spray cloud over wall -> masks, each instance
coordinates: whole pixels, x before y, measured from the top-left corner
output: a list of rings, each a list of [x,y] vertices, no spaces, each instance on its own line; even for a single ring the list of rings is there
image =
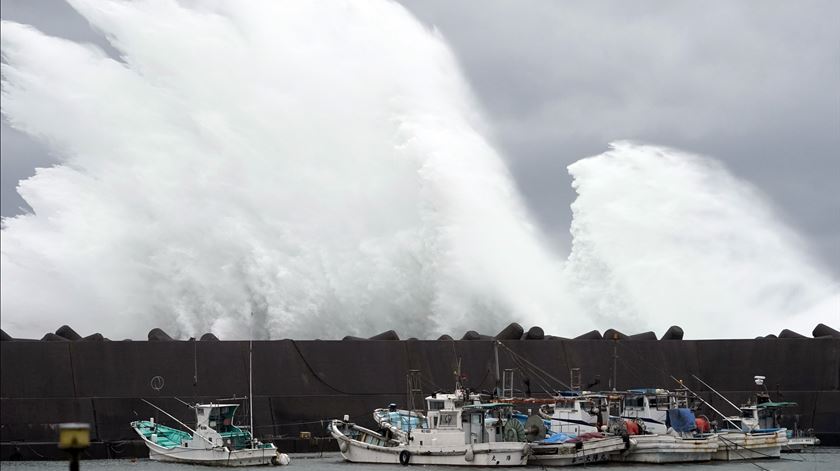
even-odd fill
[[[723,322],[736,310],[743,316],[759,315],[790,328],[789,316],[838,292],[829,277],[809,263],[795,239],[746,187],[706,160],[655,147],[618,145],[612,152],[570,166],[580,196],[574,206],[574,247],[568,263],[548,250],[533,226],[500,155],[489,145],[469,90],[449,49],[436,32],[426,30],[400,6],[385,2],[177,2],[170,0],[131,2],[73,0],[72,4],[123,54],[118,62],[93,47],[54,38],[17,23],[3,23],[3,114],[14,126],[48,142],[62,163],[20,183],[19,191],[36,213],[5,220],[2,238],[3,328],[19,336],[33,336],[71,320],[78,331],[101,331],[113,337],[134,336],[156,325],[185,337],[212,330],[223,338],[247,338],[252,324],[257,338],[333,338],[397,328],[401,334],[425,337],[477,328],[493,332],[511,320],[544,325],[549,333],[573,335],[593,327],[659,328],[680,321],[691,335],[732,336],[708,329],[709,315]],[[687,297],[708,307],[679,311]],[[683,315],[702,313],[695,332]],[[745,289],[723,290],[733,280],[745,283]],[[802,323],[827,315],[820,307]],[[715,228],[697,230],[711,219]]]

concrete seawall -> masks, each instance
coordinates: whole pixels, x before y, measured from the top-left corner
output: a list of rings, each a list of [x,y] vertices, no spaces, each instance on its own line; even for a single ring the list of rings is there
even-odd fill
[[[91,423],[92,457],[146,456],[128,422],[142,418],[157,417],[164,423],[170,421],[140,400],[147,399],[188,423],[195,421],[191,411],[174,398],[194,402],[248,395],[248,341],[99,341],[75,342],[7,341],[0,344],[0,459],[37,457],[55,448],[56,423],[81,421]],[[840,445],[840,338],[787,338],[779,339],[682,341],[678,340],[509,340],[504,345],[554,377],[568,382],[570,368],[581,368],[583,386],[601,380],[592,390],[606,390],[612,373],[614,347],[618,356],[617,387],[676,387],[669,375],[681,378],[722,412],[735,412],[691,377],[694,373],[736,403],[746,401],[754,390],[753,375],[764,375],[773,399],[799,403],[784,419],[792,424],[795,419],[801,429],[814,429],[825,445]],[[307,430],[315,437],[325,436],[324,420],[347,414],[370,426],[370,412],[391,402],[406,404],[406,372],[411,369],[421,370],[424,394],[452,388],[454,368],[459,357],[467,385],[474,390],[493,390],[496,370],[493,340],[451,341],[383,340],[307,341],[254,341],[254,420],[258,438],[281,441]],[[506,348],[499,348],[499,369],[515,368],[515,389],[541,397],[549,386],[518,368]]]

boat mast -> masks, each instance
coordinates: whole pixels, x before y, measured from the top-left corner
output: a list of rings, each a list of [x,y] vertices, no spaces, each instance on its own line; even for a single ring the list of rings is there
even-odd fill
[[[618,335],[613,333],[613,369],[612,374],[613,372],[612,385],[612,390],[615,391],[617,390],[617,358],[618,360],[617,349]]]
[[[251,311],[251,324],[250,328],[251,334],[249,340],[249,395],[248,393],[249,401],[249,408],[251,441],[251,449],[255,448],[255,434],[253,422],[253,373],[252,369],[253,361],[253,311]]]
[[[495,384],[494,397],[501,397],[500,390],[500,371],[498,349],[498,341],[495,341],[493,345],[494,346],[495,366]]]

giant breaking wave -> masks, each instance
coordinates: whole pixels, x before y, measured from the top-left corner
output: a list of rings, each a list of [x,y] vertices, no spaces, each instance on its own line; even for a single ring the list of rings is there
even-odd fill
[[[401,334],[426,338],[473,328],[492,333],[511,321],[542,325],[550,333],[570,335],[594,328],[618,327],[632,332],[681,324],[692,337],[727,337],[754,334],[788,327],[805,331],[828,316],[838,301],[836,281],[813,263],[794,234],[780,224],[759,194],[709,159],[652,146],[617,143],[603,155],[579,161],[569,168],[579,195],[574,204],[573,245],[569,258],[552,252],[532,222],[500,155],[489,143],[474,100],[450,50],[437,32],[427,30],[400,6],[389,2],[208,2],[72,0],[73,5],[122,55],[117,61],[95,47],[47,36],[25,25],[3,22],[3,114],[13,126],[48,143],[61,162],[20,183],[19,191],[35,213],[5,219],[2,234],[2,307],[4,328],[19,336],[35,336],[70,320],[78,330],[132,337],[155,325],[185,337],[212,331],[226,338],[333,338],[397,328]]]

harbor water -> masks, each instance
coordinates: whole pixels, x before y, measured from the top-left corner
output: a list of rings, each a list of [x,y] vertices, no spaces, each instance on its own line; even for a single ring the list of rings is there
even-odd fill
[[[781,459],[759,460],[740,462],[724,462],[716,461],[693,464],[678,464],[660,465],[609,463],[598,465],[588,465],[582,468],[566,468],[564,469],[613,470],[625,468],[637,471],[655,470],[686,469],[725,471],[758,470],[789,471],[834,471],[840,468],[840,448],[819,448],[803,453],[783,454]],[[400,470],[407,469],[399,464],[387,465],[358,464],[345,462],[338,453],[324,453],[315,455],[291,455],[292,461],[291,465],[282,469],[297,469],[311,471],[358,471],[373,469],[379,471]],[[81,470],[185,471],[190,470],[208,470],[206,466],[176,464],[154,462],[147,459],[136,460],[104,460],[82,461]],[[36,461],[16,462],[2,461],[3,471],[18,471],[64,470],[69,467],[65,461]],[[425,470],[444,469],[450,470],[458,468],[446,466],[422,466]]]

